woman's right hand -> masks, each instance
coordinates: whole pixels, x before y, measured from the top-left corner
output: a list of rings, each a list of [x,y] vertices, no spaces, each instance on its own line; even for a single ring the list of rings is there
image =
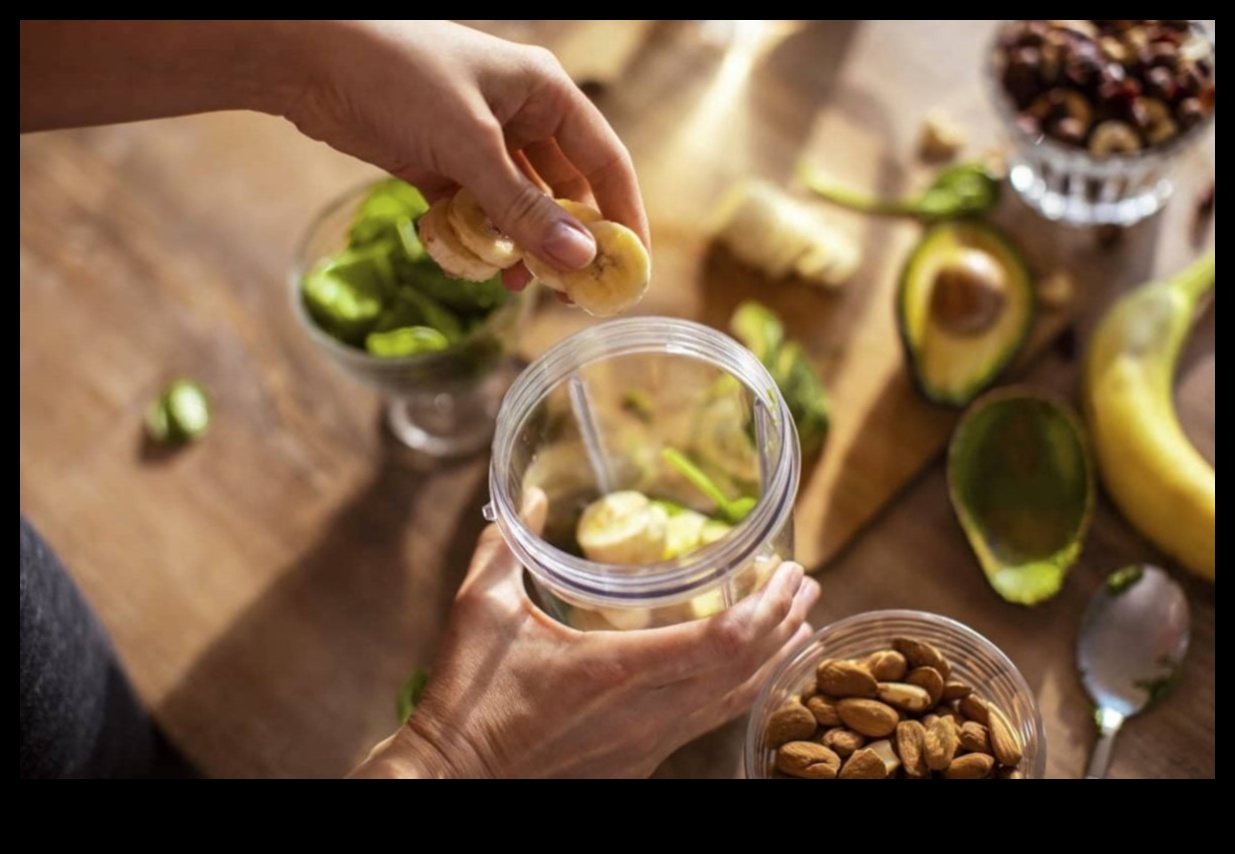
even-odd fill
[[[630,632],[579,632],[551,620],[531,602],[523,586],[522,570],[494,525],[482,534],[468,575],[459,592],[426,694],[407,724],[376,748],[352,774],[356,777],[646,777],[678,747],[745,712],[773,668],[812,633],[805,616],[819,597],[819,586],[795,563],[783,563],[763,590],[710,619],[661,628]],[[537,493],[525,509],[525,519],[534,530],[544,523],[545,500]]]

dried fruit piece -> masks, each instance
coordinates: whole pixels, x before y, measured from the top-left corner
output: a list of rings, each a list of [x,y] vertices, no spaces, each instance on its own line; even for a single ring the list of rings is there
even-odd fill
[[[936,771],[942,771],[948,768],[960,746],[957,728],[950,718],[936,716],[927,726],[924,741],[923,753],[928,767]]]
[[[792,741],[802,741],[810,738],[816,730],[816,719],[796,698],[788,702],[769,717],[765,735],[765,742],[769,748],[775,748]]]
[[[892,733],[899,721],[899,715],[895,709],[884,703],[876,700],[863,698],[847,698],[839,701],[836,707],[842,721],[847,727],[871,738],[882,738]]]
[[[887,777],[893,777],[901,766],[901,760],[894,750],[891,742],[887,739],[882,739],[871,743],[866,748],[875,753],[884,763]]]
[[[866,669],[880,682],[901,682],[908,671],[908,665],[904,655],[894,650],[880,650],[868,656],[864,662]]]
[[[810,741],[794,741],[782,745],[777,751],[776,766],[780,771],[795,777],[810,779],[833,779],[837,777],[841,763],[840,757],[828,747]]]
[[[923,123],[920,136],[919,149],[922,157],[927,160],[938,161],[951,159],[963,148],[967,141],[967,135],[964,128],[958,123],[939,112],[929,113]]]
[[[838,726],[826,731],[819,742],[826,746],[842,757],[848,757],[855,751],[862,748],[866,743],[866,738],[861,734],[843,727]]]
[[[993,755],[988,731],[986,727],[975,721],[967,721],[960,728],[959,736],[961,745],[966,751],[982,753]]]
[[[925,778],[930,776],[930,770],[926,762],[924,752],[925,748],[926,728],[918,720],[909,720],[898,723],[895,731],[897,752],[902,762],[906,775],[911,778]]]
[[[1003,766],[1017,766],[1023,757],[1023,750],[1019,735],[1013,728],[1002,711],[997,706],[987,703],[988,717],[987,728],[989,732],[991,747],[994,755]]]
[[[918,686],[925,690],[929,698],[928,708],[935,706],[942,697],[945,685],[945,680],[938,670],[933,667],[925,666],[915,668],[908,673],[905,680],[908,684]]]
[[[892,640],[892,647],[902,653],[912,667],[933,667],[946,680],[951,672],[951,666],[938,648],[928,642],[906,637],[897,637]]]
[[[890,682],[891,683],[878,683],[878,690],[877,695],[880,700],[896,708],[913,713],[921,713],[934,704],[930,695],[925,688],[915,684]],[[940,690],[942,690],[942,680],[940,680]]]
[[[805,704],[820,726],[830,727],[839,726],[842,722],[834,702],[829,698],[819,695],[808,697]]]
[[[860,664],[845,660],[830,660],[822,663],[817,669],[817,685],[820,692],[836,698],[855,697],[875,697],[878,690],[878,683],[868,670]]]
[[[981,779],[987,777],[994,768],[995,761],[993,757],[982,753],[969,753],[953,759],[944,771],[944,779]]]
[[[1039,305],[1050,310],[1057,310],[1066,307],[1072,303],[1075,295],[1075,281],[1070,273],[1060,270],[1040,278],[1035,286]]]
[[[941,698],[942,701],[947,702],[956,701],[973,693],[973,688],[968,684],[959,680],[950,680],[945,683],[943,692]]]
[[[866,747],[853,753],[845,763],[839,775],[839,779],[885,779],[887,775],[887,767],[881,756]]]

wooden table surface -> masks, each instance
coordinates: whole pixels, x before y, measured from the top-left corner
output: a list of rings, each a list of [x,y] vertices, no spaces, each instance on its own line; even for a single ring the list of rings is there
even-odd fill
[[[343,773],[394,726],[393,697],[406,673],[429,660],[476,536],[487,491],[485,458],[436,465],[394,444],[381,425],[378,399],[328,365],[297,327],[288,307],[286,274],[293,247],[317,208],[373,172],[264,115],[225,114],[22,137],[20,144],[20,497],[22,509],[58,549],[110,630],[139,690],[166,728],[207,773],[220,776],[331,776]],[[891,189],[913,182],[916,131],[927,109],[940,105],[969,126],[977,148],[999,138],[974,69],[993,22],[772,22],[758,56],[761,87],[749,93],[745,126],[718,125],[706,145],[741,147],[744,169],[783,182],[803,150],[834,158]],[[1109,570],[1137,560],[1169,564],[1101,498],[1084,554],[1059,597],[1033,610],[1004,604],[990,591],[952,517],[938,459],[838,556],[814,568],[825,590],[814,625],[875,608],[910,607],[947,613],[990,637],[1014,659],[1036,691],[1046,725],[1050,776],[1079,776],[1093,735],[1089,707],[1071,662],[1077,623],[1087,597]],[[657,237],[700,212],[726,176],[674,169],[663,152],[680,125],[674,93],[717,75],[725,62],[715,22],[516,22],[475,22],[518,40],[546,43],[578,78],[596,84],[598,101],[635,153]],[[1213,240],[1213,223],[1194,228],[1191,198],[1215,174],[1212,142],[1187,157],[1176,201],[1113,248],[1098,248],[1092,234],[1056,228],[1015,210],[1007,214],[1037,263],[1077,270],[1085,296],[1078,332],[1082,342],[1100,307],[1121,289],[1176,268]],[[1193,609],[1193,643],[1174,696],[1127,725],[1115,750],[1114,777],[1215,776],[1215,591],[1178,573]],[[217,417],[207,440],[176,455],[155,454],[142,442],[140,417],[164,381],[182,373],[202,379],[216,395]],[[1183,424],[1204,454],[1214,460],[1215,311],[1209,310],[1189,344],[1177,390]],[[731,776],[738,771],[743,721],[682,748],[659,772],[665,776]],[[1057,346],[1028,370],[1027,383],[1072,396],[1077,356]],[[584,319],[553,305],[538,313],[525,342],[533,354]],[[658,308],[724,323],[692,283]],[[790,330],[809,339],[810,317],[795,317]],[[904,234],[890,231],[889,256],[904,250]]]

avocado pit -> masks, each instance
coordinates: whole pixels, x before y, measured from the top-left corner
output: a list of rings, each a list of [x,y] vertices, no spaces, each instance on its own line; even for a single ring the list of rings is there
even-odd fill
[[[938,270],[932,287],[930,299],[930,316],[933,323],[950,334],[963,337],[979,335],[992,327],[997,321],[1007,303],[1008,282],[1003,267],[987,252],[974,248],[957,249]]]

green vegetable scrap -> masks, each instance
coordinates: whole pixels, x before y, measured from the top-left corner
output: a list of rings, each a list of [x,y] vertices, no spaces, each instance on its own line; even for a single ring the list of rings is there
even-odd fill
[[[809,457],[819,451],[825,443],[830,426],[830,407],[828,395],[818,374],[798,342],[785,340],[783,325],[776,315],[758,302],[748,301],[738,306],[730,322],[731,332],[768,368],[789,408],[797,427],[803,455]]]
[[[348,233],[347,247],[319,261],[301,282],[301,292],[308,313],[323,331],[345,344],[381,358],[398,358],[439,351],[459,343],[510,298],[498,275],[486,282],[458,281],[448,278],[426,253],[417,233],[416,222],[429,206],[419,191],[409,184],[393,178],[376,184],[361,203]]]
[[[211,411],[209,397],[202,384],[186,379],[177,379],[168,385],[150,406],[146,414],[145,423],[147,433],[153,441],[163,444],[181,444],[196,440],[205,434],[209,426]]]
[[[719,514],[729,523],[736,524],[744,519],[753,510],[757,503],[757,498],[752,496],[741,496],[731,500],[704,472],[682,453],[672,448],[665,448],[662,452],[663,458],[676,469],[695,487],[717,506]]]
[[[818,168],[803,163],[799,168],[799,175],[807,187],[824,199],[840,206],[860,212],[881,215],[913,216],[928,220],[937,220],[982,215],[995,206],[999,199],[1001,183],[987,163],[969,162],[948,167],[939,172],[930,186],[919,195],[901,199],[881,199],[842,184]]]
[[[396,703],[396,714],[400,725],[405,724],[419,704],[431,675],[426,668],[418,668],[401,687],[398,693]]]
[[[1115,571],[1109,575],[1105,583],[1108,592],[1115,596],[1123,593],[1140,581],[1144,573],[1143,565],[1136,564],[1128,566]]]

